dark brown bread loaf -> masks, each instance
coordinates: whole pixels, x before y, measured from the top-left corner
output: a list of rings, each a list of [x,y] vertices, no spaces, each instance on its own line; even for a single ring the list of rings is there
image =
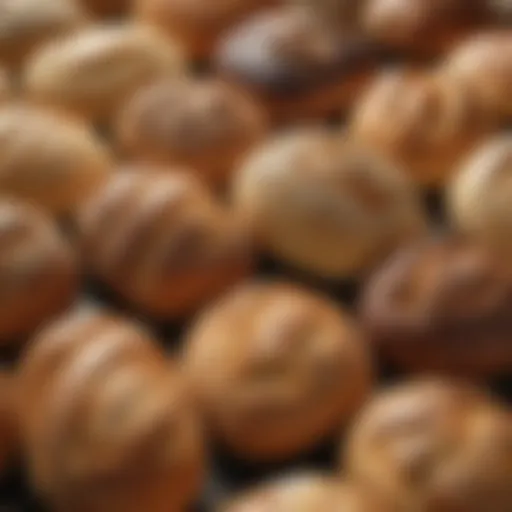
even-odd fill
[[[255,461],[271,461],[290,458],[310,449],[348,421],[365,398],[371,386],[372,375],[370,359],[364,339],[351,318],[327,299],[290,284],[257,282],[242,286],[208,308],[188,334],[185,347],[185,366],[208,422],[216,436],[236,455]]]
[[[180,169],[140,166],[120,170],[85,206],[78,219],[86,262],[91,273],[113,289],[123,299],[143,313],[160,320],[177,319],[195,312],[198,308],[248,274],[252,268],[250,244],[244,227],[226,205],[222,204],[194,174]]]
[[[202,438],[187,388],[177,366],[167,360],[144,329],[123,319],[94,312],[76,312],[48,327],[34,340],[21,363],[20,419],[22,435],[26,450],[31,481],[35,489],[58,511],[97,512],[136,512],[143,509],[157,512],[182,511],[196,498],[204,469]]]

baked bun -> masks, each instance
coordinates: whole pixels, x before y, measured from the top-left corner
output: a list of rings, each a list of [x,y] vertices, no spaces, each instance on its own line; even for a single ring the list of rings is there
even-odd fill
[[[349,438],[347,464],[351,476],[368,490],[373,489],[393,500],[397,512],[419,511],[424,512],[504,512],[512,509],[512,418],[510,413],[477,391],[464,384],[432,379],[408,383],[380,393],[368,404],[359,417]]]
[[[45,109],[21,104],[7,104],[0,107],[0,193],[18,196],[39,205],[53,213],[60,214],[66,213],[75,208],[101,184],[110,170],[110,156],[107,149],[85,125]]]
[[[180,40],[191,55],[197,58],[207,58],[219,37],[230,27],[236,24],[249,14],[265,6],[274,4],[278,0],[135,0],[135,15],[144,21],[155,25]]]
[[[17,375],[12,371],[0,370],[0,480],[18,454],[19,448],[19,431],[17,421],[17,399],[16,395],[17,391]]]
[[[390,360],[409,370],[478,376],[488,376],[512,372],[512,347],[509,334],[512,329],[512,276],[482,247],[453,237],[446,236],[423,240],[400,249],[368,282],[363,292],[361,311],[363,320],[374,342]]]
[[[468,90],[455,81],[450,80],[442,74],[432,74],[403,69],[385,72],[370,86],[353,113],[351,127],[354,138],[369,145],[384,156],[402,166],[416,182],[428,185],[438,185],[444,183],[467,153],[488,134],[493,126],[491,121],[479,107]]]
[[[203,445],[197,419],[184,381],[176,365],[168,361],[145,330],[125,320],[94,312],[76,312],[49,326],[34,340],[21,363],[20,419],[31,481],[35,489],[57,510],[72,510],[78,512],[126,512],[184,510],[197,496],[203,472]]]
[[[363,9],[362,18],[363,27],[376,41],[409,54],[422,57],[435,56],[447,51],[463,38],[473,31],[479,29],[482,25],[487,13],[485,2],[481,0],[367,0],[366,4]]]
[[[309,450],[347,422],[365,399],[371,385],[371,366],[365,341],[351,318],[327,299],[290,284],[255,282],[241,286],[208,308],[200,317],[187,336],[185,348],[185,367],[213,433],[234,455],[256,462],[270,462],[290,458]]]
[[[493,250],[496,256],[503,259],[510,270],[510,258],[512,254],[512,183],[509,177],[512,172],[512,133],[505,133],[494,137],[478,148],[467,160],[455,176],[448,191],[448,208],[453,222],[458,229]]]
[[[245,217],[254,230],[261,245],[274,255],[293,265],[325,278],[357,277],[365,273],[398,245],[424,231],[426,219],[419,198],[413,186],[400,171],[373,154],[368,148],[357,145],[346,138],[319,128],[305,128],[276,137],[252,155],[239,170],[235,179],[234,198],[240,215]]]
[[[82,4],[86,7],[89,12],[100,18],[114,16],[126,15],[131,8],[132,0],[81,0]]]
[[[81,27],[87,22],[87,18],[78,0],[3,0],[0,5],[0,63],[8,67],[19,68],[32,51],[44,42],[76,30]]]
[[[0,200],[0,288],[2,292],[0,300],[0,345],[6,345],[21,341],[47,320],[69,306],[78,291],[78,272],[76,258],[71,248],[48,218],[32,206],[5,197]]]
[[[512,100],[510,96],[510,87],[512,83],[512,33],[509,29],[501,31],[480,33],[459,46],[446,60],[442,70],[449,74],[452,78],[461,82],[462,86],[469,88],[476,98],[489,112],[503,119],[512,119]]]
[[[189,314],[246,275],[252,266],[248,241],[243,227],[227,208],[210,193],[206,186],[190,172],[174,169],[138,168],[123,169],[111,178],[110,182],[91,199],[78,217],[84,252],[90,272],[106,284],[128,303],[145,314],[160,320],[177,319]]]
[[[349,483],[341,482],[334,477],[312,472],[299,472],[290,474],[268,482],[240,496],[225,507],[220,509],[221,512],[341,512],[392,512],[381,501],[370,495],[365,489]]]
[[[124,151],[133,157],[148,162],[182,165],[196,169],[208,180],[216,182],[223,181],[231,175],[234,166],[247,151],[262,139],[267,130],[265,111],[244,92],[217,79],[169,80],[154,83],[143,89],[122,109],[118,123],[118,138]]]
[[[27,96],[38,102],[67,110],[93,120],[107,121],[126,100],[142,86],[154,80],[167,76],[176,76],[184,73],[186,66],[182,50],[171,40],[149,27],[132,23],[118,25],[95,25],[88,29],[51,42],[40,47],[28,62],[25,75],[25,86]]]
[[[327,30],[325,25],[303,8],[291,6],[272,9],[257,14],[238,25],[223,37],[216,52],[215,65],[219,73],[227,79],[245,87],[265,105],[276,122],[287,122],[311,118],[320,118],[332,114],[338,114],[350,106],[373,74],[377,59],[375,51],[364,39],[343,30]]]

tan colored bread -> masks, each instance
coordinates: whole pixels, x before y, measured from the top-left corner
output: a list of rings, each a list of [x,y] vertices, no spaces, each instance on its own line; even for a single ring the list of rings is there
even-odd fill
[[[341,135],[318,128],[304,128],[278,136],[253,153],[237,172],[234,187],[234,198],[238,209],[251,225],[261,245],[275,256],[291,264],[323,277],[334,279],[362,276],[399,245],[423,232],[426,224],[424,212],[414,187],[401,171],[372,153],[371,149],[354,143]]]
[[[84,252],[90,271],[134,307],[146,314],[161,320],[181,318],[194,312],[205,303],[246,275],[251,270],[251,255],[247,236],[243,227],[229,209],[213,196],[204,184],[193,173],[174,168],[155,168],[140,166],[121,170],[91,200],[82,211],[79,220]]]
[[[186,67],[185,58],[180,47],[173,41],[152,28],[129,22],[123,24],[95,25],[88,29],[51,42],[40,47],[27,64],[25,76],[26,95],[32,99],[43,104],[62,108],[90,119],[105,121],[117,112],[118,108],[142,86],[162,77],[184,74]]]
[[[3,0],[0,6],[0,64],[14,68],[20,68],[28,56],[41,44],[59,36],[77,30],[87,23],[87,18],[78,0]]]
[[[8,103],[0,107],[0,193],[14,195],[34,203],[55,214],[67,213],[74,209],[102,183],[110,171],[111,160],[107,149],[87,126],[48,110],[28,105]]]
[[[487,9],[484,1],[480,0],[367,0],[362,16],[362,22],[366,31],[380,43],[416,56],[437,56],[447,51],[463,38],[483,25],[487,17]]]
[[[424,239],[399,249],[366,284],[362,293],[361,316],[372,340],[387,358],[408,370],[424,372],[444,372],[450,375],[461,374],[472,377],[492,376],[512,373],[512,346],[510,342],[510,332],[512,328],[512,277],[488,251],[477,245],[451,236]]]
[[[416,182],[428,185],[441,185],[453,174],[463,158],[484,138],[490,133],[494,125],[467,89],[444,75],[403,69],[384,72],[368,89],[353,113],[351,127],[354,138],[370,146],[387,158],[402,166]]]
[[[265,105],[275,123],[286,123],[310,119],[320,119],[330,115],[338,115],[349,108],[374,74],[377,63],[376,51],[365,37],[355,35],[342,29],[328,30],[325,24],[306,9],[292,5],[279,7],[258,13],[228,31],[219,43],[215,57],[215,67],[224,78],[244,87]]]
[[[471,154],[457,172],[448,190],[448,207],[453,223],[458,229],[491,249],[498,258],[502,259],[505,265],[510,269],[510,257],[512,253],[512,245],[510,235],[512,231],[512,183],[510,179],[512,171],[512,136],[509,132],[496,136],[480,146],[475,152]]]
[[[509,29],[500,31],[480,33],[461,44],[448,57],[443,65],[443,71],[450,75],[452,79],[460,81],[463,87],[467,87],[486,110],[504,120],[512,118],[512,100],[510,96],[510,90],[512,82],[512,33]]]
[[[383,494],[393,501],[395,512],[490,512],[504,512],[512,508],[512,418],[510,411],[491,401],[488,397],[465,384],[432,379],[403,384],[380,393],[365,408],[356,422],[349,440],[347,465],[350,475],[367,488]]]
[[[159,512],[184,510],[197,496],[204,469],[203,443],[190,396],[176,365],[167,360],[144,329],[123,319],[102,314],[77,312],[46,328],[33,342],[21,363],[21,423],[31,481],[34,487],[57,511],[72,510],[78,512],[136,512],[143,509]]]
[[[185,368],[201,404],[207,421],[214,433],[228,449],[244,459],[267,462],[286,459],[308,451],[348,421],[364,400],[371,386],[371,365],[364,338],[352,319],[328,299],[290,284],[254,282],[240,287],[208,308],[188,333],[185,348]]]
[[[297,472],[272,480],[253,489],[239,496],[231,503],[225,507],[220,509],[223,512],[344,512],[391,512],[391,508],[386,507],[383,502],[370,494],[366,490],[351,483],[340,481],[333,477],[319,473],[309,472]]]
[[[118,139],[123,149],[128,155],[147,162],[180,165],[197,169],[204,178],[215,183],[223,182],[231,176],[234,167],[247,152],[264,137],[267,131],[266,115],[262,108],[243,91],[214,78],[207,79],[169,80],[154,83],[143,89],[122,109],[117,125]]]
[[[275,4],[277,0],[135,0],[135,15],[142,20],[158,27],[179,40],[193,57],[200,58],[205,58],[209,57],[219,37],[228,29],[239,22],[251,13],[269,5]]]
[[[0,345],[5,345],[22,342],[45,322],[68,307],[78,292],[78,266],[74,252],[50,220],[41,212],[29,205],[12,199],[1,198],[0,206]]]

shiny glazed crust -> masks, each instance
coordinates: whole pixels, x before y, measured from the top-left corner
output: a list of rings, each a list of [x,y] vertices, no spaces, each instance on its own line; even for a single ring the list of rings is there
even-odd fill
[[[103,181],[110,170],[110,155],[106,148],[87,126],[47,110],[27,105],[15,104],[11,103],[0,107],[0,191],[4,194],[11,194],[30,201],[55,214],[68,213],[87,198]]]
[[[468,88],[489,112],[503,119],[512,118],[512,100],[510,96],[510,90],[512,82],[512,34],[509,29],[498,32],[486,32],[478,34],[462,44],[448,57],[443,65],[445,72]]]
[[[432,74],[407,70],[393,70],[383,74],[367,90],[353,113],[351,128],[354,138],[366,144],[401,166],[417,182],[428,185],[442,184],[456,171],[456,167],[477,144],[489,134],[494,126],[492,118],[488,118],[468,89],[443,74]]]
[[[470,155],[458,171],[450,185],[447,196],[449,211],[455,224],[459,229],[480,242],[489,246],[497,258],[503,259],[504,264],[510,269],[510,256],[512,252],[512,244],[509,236],[512,229],[512,205],[510,200],[512,188],[510,177],[512,170],[512,135],[507,133],[496,136],[480,146],[475,152]]]
[[[41,212],[26,204],[10,199],[0,200],[0,288],[2,292],[0,298],[0,345],[21,342],[43,323],[69,306],[78,291],[78,273],[76,257],[71,248],[49,220]]]
[[[279,122],[311,117],[321,117],[330,113],[338,113],[352,104],[354,99],[366,84],[376,65],[377,55],[369,43],[363,39],[342,31],[330,31],[304,8],[282,7],[264,11],[239,24],[220,41],[215,60],[219,72],[228,80],[244,86],[268,106],[274,120]]]
[[[429,379],[401,385],[381,393],[370,402],[360,415],[349,438],[347,466],[350,476],[368,489],[387,495],[394,503],[393,511],[402,512],[414,510],[424,512],[451,512],[455,511],[478,512],[489,510],[504,512],[512,507],[512,454],[511,450],[512,416],[500,406],[491,402],[489,398],[463,383]]]
[[[21,424],[33,486],[58,510],[72,510],[94,512],[120,511],[135,512],[147,507],[157,512],[180,510],[195,498],[203,473],[203,449],[199,429],[188,392],[178,371],[164,358],[149,335],[141,328],[122,319],[95,313],[76,312],[48,327],[37,338],[26,353],[21,366]]]
[[[425,229],[425,216],[415,189],[403,174],[364,147],[356,144],[338,134],[315,128],[304,128],[276,137],[251,155],[238,171],[234,182],[234,198],[238,209],[251,225],[261,245],[274,255],[293,265],[326,278],[336,279],[363,275],[391,251],[403,242],[418,235]]]
[[[316,473],[303,472],[299,473],[293,473],[262,485],[240,496],[226,506],[220,509],[220,512],[340,512],[391,512],[391,509],[386,507],[366,490],[353,484],[344,482],[332,477]]]
[[[25,76],[25,87],[30,98],[41,103],[62,108],[89,118],[107,120],[139,88],[155,79],[183,74],[186,68],[185,58],[180,47],[173,41],[152,28],[131,23],[123,25],[99,25],[54,41],[42,46],[28,61]]]
[[[256,461],[271,461],[289,458],[308,450],[347,421],[365,398],[371,386],[371,366],[364,339],[351,318],[326,299],[289,284],[254,282],[240,287],[208,308],[188,334],[185,347],[185,367],[211,428],[226,446],[237,455]]]
[[[130,156],[149,162],[181,165],[197,169],[207,180],[215,182],[224,181],[232,172],[234,167],[245,153],[262,139],[267,130],[265,111],[245,93],[217,79],[176,80],[155,83],[141,90],[122,110],[117,124],[118,139],[124,151]]]
[[[19,68],[30,53],[37,47],[45,42],[73,31],[87,23],[87,17],[78,0],[16,0],[14,1],[3,1],[0,5],[0,63],[10,67]]]
[[[136,167],[120,170],[85,206],[78,219],[84,251],[90,271],[114,290],[125,300],[144,313],[160,319],[180,318],[193,312],[203,304],[246,275],[251,267],[250,247],[244,228],[227,208],[219,202],[193,173],[177,169]]]
[[[487,17],[485,2],[478,0],[369,0],[363,10],[362,21],[365,30],[379,42],[419,56],[436,56],[448,50],[469,33],[479,28]]]
[[[425,240],[399,250],[368,282],[363,293],[361,311],[365,323],[374,341],[386,356],[410,370],[446,372],[451,374],[488,375],[511,372],[512,368],[512,349],[509,332],[512,327],[512,278],[486,250],[468,242],[448,237],[439,237]]]
[[[275,4],[277,0],[135,0],[135,13],[141,20],[153,24],[179,40],[193,57],[204,58],[209,56],[217,41],[224,32],[254,12],[267,6]]]

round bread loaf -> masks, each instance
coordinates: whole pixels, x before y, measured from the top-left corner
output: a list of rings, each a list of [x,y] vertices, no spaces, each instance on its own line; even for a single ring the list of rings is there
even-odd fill
[[[362,335],[350,317],[327,299],[290,284],[254,282],[242,286],[207,308],[187,335],[185,350],[185,367],[211,429],[224,445],[237,456],[254,461],[267,462],[287,459],[309,450],[346,423],[364,400],[371,386],[372,376],[370,358]]]

